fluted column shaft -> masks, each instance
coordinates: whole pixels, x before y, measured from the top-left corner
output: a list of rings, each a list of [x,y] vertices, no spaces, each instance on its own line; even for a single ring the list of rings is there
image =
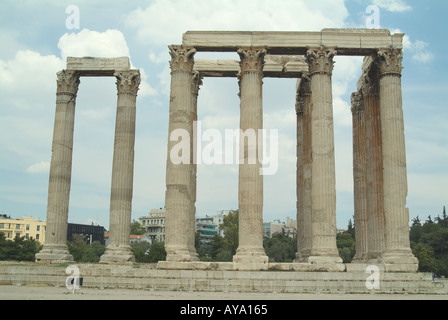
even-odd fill
[[[332,88],[331,77],[334,63],[333,58],[336,53],[335,49],[315,48],[308,50],[306,57],[309,67],[309,75],[311,83],[312,100],[311,111],[311,139],[312,161],[311,178],[312,222],[312,241],[311,256],[324,257],[334,257],[334,262],[340,262],[338,251],[336,245],[336,199],[335,176],[334,139],[332,93]]]
[[[311,166],[312,162],[311,147],[311,128],[310,124],[311,96],[310,81],[308,77],[302,77],[302,78],[296,104],[297,124],[297,242],[298,250],[296,256],[296,262],[301,262],[306,260],[310,255],[312,242],[311,187]]]
[[[46,240],[42,250],[36,256],[36,261],[41,262],[60,263],[73,261],[73,257],[69,253],[66,245],[67,239],[67,231],[71,178],[74,125],[75,109],[75,104],[79,83],[79,76],[76,72],[64,70],[57,73],[57,88],[56,107],[51,158],[47,208]]]
[[[367,80],[362,89],[365,108],[366,134],[366,153],[368,156],[366,164],[366,175],[367,191],[366,198],[367,206],[368,260],[376,260],[380,258],[384,250],[384,224],[385,226],[383,203],[383,182],[382,141],[380,111],[378,91],[377,68],[375,64],[370,72],[374,74],[365,80]]]
[[[393,264],[400,263],[416,265],[416,260],[410,249],[409,234],[409,213],[406,207],[407,183],[406,158],[401,86],[402,51],[398,49],[387,49],[378,51],[380,76],[379,83],[379,91],[381,126],[382,142],[384,207],[385,225],[385,252],[383,256],[384,262]]]
[[[166,175],[166,185],[165,204],[166,208],[165,231],[165,247],[167,254],[166,261],[181,262],[187,262],[199,260],[196,251],[192,245],[192,234],[194,237],[194,218],[191,213],[194,200],[194,193],[192,187],[193,158],[192,154],[193,124],[195,117],[192,94],[193,69],[195,49],[181,46],[169,46],[171,58],[170,62],[171,72],[171,89],[169,123],[169,133]],[[171,135],[175,129],[186,134],[183,138],[190,139],[186,144],[189,148],[182,150],[188,153],[185,160],[178,163],[172,162],[171,155],[173,148],[179,141],[172,140]]]
[[[367,238],[368,234],[367,227],[367,188],[366,165],[367,161],[366,146],[366,125],[364,100],[361,92],[352,93],[352,104],[353,140],[353,168],[354,190],[354,217],[355,225],[356,253],[353,259],[355,261],[360,261],[367,260],[368,248],[368,243]]]
[[[104,254],[101,258],[101,263],[134,261],[135,258],[130,248],[129,242],[132,208],[133,184],[134,160],[135,131],[136,111],[136,99],[140,81],[140,74],[138,70],[131,70],[118,72],[114,74],[117,79],[117,91],[118,89],[114,149],[111,187],[110,210],[110,238],[109,243]]]
[[[263,185],[262,166],[259,156],[262,152],[263,148],[258,137],[263,126],[262,93],[262,71],[266,50],[258,48],[246,48],[238,50],[241,60],[240,87],[240,153],[239,176],[239,191],[238,195],[239,207],[239,246],[233,259],[235,269],[242,270],[248,270],[267,269],[267,258],[263,246],[262,230],[263,218]]]
[[[194,143],[194,139],[198,138],[192,136],[190,145],[191,161],[192,165],[190,169],[191,171],[191,195],[189,224],[188,231],[190,253],[193,257],[197,255],[195,247],[196,215],[196,207],[195,205],[197,197],[197,171],[198,155],[197,144]],[[202,84],[202,77],[199,72],[195,71],[193,74],[191,91],[192,95],[193,119],[193,124],[197,125],[198,116],[197,115],[197,107],[198,95],[200,88]],[[194,129],[193,132],[197,132],[197,126],[195,131]]]

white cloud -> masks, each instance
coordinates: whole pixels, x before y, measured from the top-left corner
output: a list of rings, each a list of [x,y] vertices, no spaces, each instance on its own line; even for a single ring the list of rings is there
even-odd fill
[[[55,88],[56,72],[62,69],[64,65],[63,61],[59,58],[53,55],[44,56],[37,52],[29,50],[19,50],[13,59],[6,61],[0,60],[0,87],[4,95],[7,93],[19,94],[21,98],[25,88],[28,95],[32,97],[32,101],[36,102],[36,98],[40,97],[44,94]],[[32,104],[27,107],[30,107],[35,104]]]
[[[49,172],[50,167],[50,163],[46,161],[41,161],[39,162],[34,164],[28,167],[26,171],[30,173],[45,173]]]
[[[171,1],[155,0],[144,9],[139,8],[128,14],[125,20],[125,24],[132,29],[136,29],[138,39],[145,44],[164,46],[171,44],[180,44],[182,40],[182,34],[188,30],[247,30],[288,31],[307,30],[312,31],[319,30],[325,27],[333,27],[342,26],[348,13],[342,0],[333,1],[327,0],[316,3],[302,0],[273,1],[267,0],[250,0],[242,1],[230,0],[225,2],[218,0],[207,0],[191,1],[175,0]]]
[[[434,54],[428,50],[429,44],[423,41],[419,40],[412,41],[409,35],[405,34],[403,38],[403,49],[408,52],[412,55],[412,59],[418,62],[425,64],[430,63],[434,58]],[[391,34],[398,33],[404,33],[399,29],[391,29]]]
[[[405,1],[401,0],[374,0],[373,3],[379,7],[391,12],[401,12],[408,11],[412,9],[413,8],[408,5],[407,5]]]
[[[130,51],[122,31],[110,29],[104,32],[100,32],[84,29],[77,33],[66,33],[59,39],[58,46],[61,52],[61,56],[65,61],[68,56],[80,57],[84,57],[88,56],[110,58],[126,56],[130,58],[131,68],[134,68],[131,58]],[[147,81],[148,79],[145,70],[140,67],[141,78],[141,82],[138,93],[139,97],[143,97],[157,94],[156,90],[151,87]]]
[[[87,29],[84,29],[77,33],[65,33],[59,40],[58,47],[61,51],[61,55],[64,60],[69,56],[80,57],[89,56],[111,58],[113,57],[130,56],[130,52],[124,36],[119,30],[108,30],[104,32],[91,31]]]

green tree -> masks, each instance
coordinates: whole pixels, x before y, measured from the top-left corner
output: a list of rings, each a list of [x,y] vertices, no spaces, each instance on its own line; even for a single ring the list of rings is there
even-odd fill
[[[215,235],[211,243],[209,252],[209,256],[212,260],[217,261],[232,261],[238,247],[238,231],[239,223],[238,218],[239,214],[238,210],[231,212],[224,217],[223,222],[220,226],[220,230],[222,230],[224,234],[224,238],[218,235]]]
[[[13,241],[7,240],[4,234],[0,232],[0,260],[7,260],[30,261],[34,261],[36,253],[40,251],[42,247],[39,242],[32,238],[26,239],[23,237],[16,237]]]
[[[342,259],[344,263],[349,263],[351,262],[356,251],[355,248],[355,240],[351,233],[347,232],[343,232],[338,234],[337,233],[336,241],[339,254]]]
[[[422,272],[430,272],[435,270],[436,265],[436,261],[434,257],[434,252],[432,248],[424,245],[423,243],[417,243],[412,249],[414,256],[418,259],[419,263],[419,271]]]
[[[354,224],[353,224],[351,219],[350,218],[348,224],[347,229],[347,233],[349,233],[352,237],[354,240],[355,236],[355,228]]]
[[[412,220],[413,222],[410,231],[410,241],[412,251],[419,261],[419,271],[424,272],[430,272],[432,271],[440,275],[448,276],[448,219],[445,208],[443,208],[442,217],[438,216],[434,219],[429,215],[426,221],[422,224],[418,217]]]
[[[105,251],[105,246],[99,242],[95,241],[91,244],[87,244],[83,236],[78,234],[73,234],[73,241],[67,243],[68,248],[69,252],[73,257],[76,262],[96,263],[99,262],[101,255],[103,255]]]
[[[153,263],[166,260],[166,253],[165,249],[164,242],[158,242],[156,241],[151,244],[149,251],[147,255],[147,261],[145,262]]]
[[[131,249],[134,254],[136,262],[145,263],[149,262],[149,259],[147,253],[149,252],[151,245],[149,242],[145,241],[135,241],[130,245]]]
[[[130,234],[135,235],[141,235],[145,234],[146,230],[141,225],[138,221],[133,220],[130,227]]]
[[[292,262],[295,258],[297,250],[297,237],[292,238],[288,236],[283,233],[279,233],[271,237],[272,238],[265,237],[263,241],[263,245],[266,253],[270,261],[275,262]]]

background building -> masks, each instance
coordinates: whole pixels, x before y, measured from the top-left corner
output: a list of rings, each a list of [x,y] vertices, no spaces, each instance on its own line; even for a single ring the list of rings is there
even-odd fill
[[[140,223],[142,227],[146,229],[146,235],[152,243],[153,241],[164,242],[165,240],[165,220],[166,210],[164,207],[159,209],[154,209],[150,210],[149,216],[144,216],[139,218]]]
[[[223,232],[220,228],[220,226],[223,222],[224,217],[232,210],[223,210],[215,215],[196,218],[196,230],[199,234],[201,244],[206,245],[210,244],[214,236],[217,235],[224,236]]]
[[[67,232],[67,241],[73,241],[73,235],[77,234],[81,235],[88,245],[96,241],[100,242],[103,245],[105,245],[104,235],[105,233],[105,228],[102,226],[88,225],[80,224],[68,223]]]
[[[277,234],[282,233],[292,238],[297,235],[297,222],[287,217],[287,219],[286,223],[279,220],[275,220],[271,222],[264,222],[263,225],[263,236],[267,237],[271,237]]]
[[[29,217],[22,217],[24,218],[10,219],[0,219],[0,232],[4,233],[7,240],[14,240],[15,237],[24,237],[28,239],[32,238],[36,240],[41,244],[44,244],[45,236],[46,222],[39,221],[37,218]]]

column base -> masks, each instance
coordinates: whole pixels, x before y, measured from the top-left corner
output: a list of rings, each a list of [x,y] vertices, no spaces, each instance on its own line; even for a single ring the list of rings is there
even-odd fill
[[[199,261],[199,257],[197,253],[195,251],[193,252],[187,248],[170,248],[165,247],[166,253],[167,251],[166,260],[168,262],[192,262]]]
[[[345,265],[342,260],[339,256],[311,256],[307,258],[303,261],[311,265],[312,265],[312,269],[316,271],[317,271],[340,272],[345,271]]]
[[[99,264],[131,264],[135,261],[135,257],[132,251],[129,246],[120,246],[116,247],[116,246],[112,247],[109,245],[106,249],[105,253],[101,256]]]
[[[367,253],[363,254],[358,254],[356,253],[352,260],[352,263],[364,263],[368,261],[368,255]]]
[[[238,248],[236,253],[233,257],[233,270],[246,271],[259,271],[268,270],[268,264],[269,260],[268,255],[267,257],[263,248],[246,248],[242,249]]]
[[[69,253],[67,245],[44,245],[41,251],[35,255],[35,259],[36,263],[49,264],[70,263],[74,261],[73,256]]]
[[[411,272],[409,273],[417,272],[418,268],[418,259],[414,256],[410,250],[407,250],[402,252],[387,252],[382,255],[382,259],[385,266],[386,272]]]

